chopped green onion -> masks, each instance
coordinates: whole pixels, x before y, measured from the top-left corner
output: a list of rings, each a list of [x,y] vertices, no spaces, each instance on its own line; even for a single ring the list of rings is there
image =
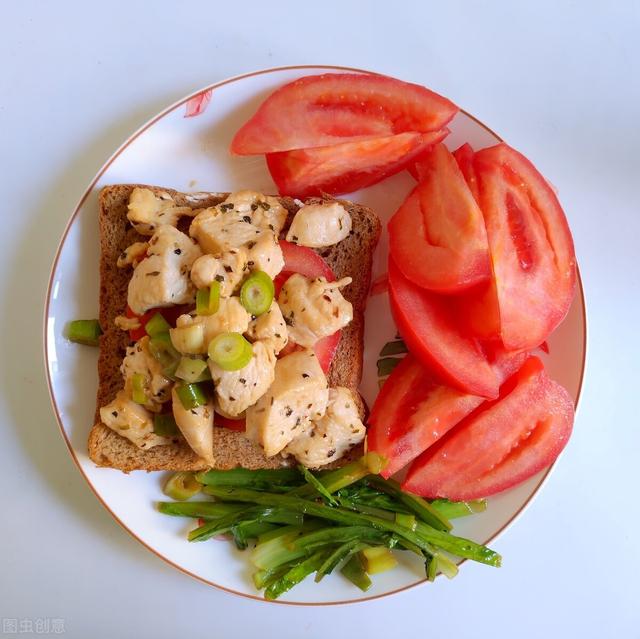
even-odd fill
[[[67,325],[66,336],[68,340],[73,342],[91,346],[99,346],[99,338],[102,333],[98,320],[74,320]]]
[[[196,383],[188,384],[176,385],[175,390],[182,405],[185,410],[190,410],[207,403],[207,397],[200,385]]]
[[[385,377],[391,374],[395,368],[402,360],[402,358],[385,357],[377,361],[377,367],[378,377]]]
[[[167,496],[179,501],[184,501],[192,497],[200,491],[201,485],[195,479],[194,473],[188,472],[179,472],[173,474],[167,481],[164,486],[163,491]]]
[[[382,546],[378,546],[362,549],[361,554],[366,572],[370,575],[381,573],[394,568],[398,563],[392,552],[389,548]]]
[[[273,281],[264,271],[254,271],[242,285],[240,293],[240,300],[243,306],[251,315],[258,316],[267,311],[270,307],[274,297],[275,289]]]
[[[387,342],[380,352],[380,356],[383,357],[407,353],[408,351],[407,347],[403,340],[398,341]]]
[[[205,381],[201,379],[204,372],[208,369],[207,362],[201,359],[196,359],[183,356],[180,361],[175,371],[175,376],[189,383],[193,383],[199,381]]]
[[[134,373],[131,378],[132,390],[132,398],[135,403],[140,404],[145,404],[147,401],[147,397],[145,388],[147,380],[145,375],[141,373]]]
[[[399,513],[395,513],[395,520],[398,524],[410,529],[411,531],[415,530],[417,524],[415,516],[411,514]]]
[[[179,431],[173,415],[170,413],[158,413],[154,415],[154,423],[153,430],[155,434],[165,437],[174,437],[178,435]]]
[[[230,332],[218,334],[210,343],[208,350],[208,354],[211,360],[222,369],[228,371],[238,370],[244,368],[250,361],[253,356],[253,350],[251,345],[240,333]]]
[[[196,294],[196,314],[202,316],[215,314],[219,310],[220,288],[220,281],[213,281],[208,288],[199,289]]]
[[[172,366],[177,366],[181,357],[179,352],[175,349],[171,341],[170,333],[159,333],[150,338],[148,344],[148,348],[153,357],[158,361],[164,369],[168,369]]]
[[[362,559],[360,553],[353,555],[346,564],[342,567],[341,572],[345,577],[364,592],[365,592],[371,587],[372,583],[365,571]]]
[[[168,332],[171,327],[164,317],[158,312],[146,323],[145,328],[146,334],[152,337],[160,333],[164,333]]]

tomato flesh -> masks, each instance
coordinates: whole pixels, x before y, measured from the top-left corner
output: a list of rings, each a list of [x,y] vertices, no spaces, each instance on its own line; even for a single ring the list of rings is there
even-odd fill
[[[546,180],[524,156],[503,143],[477,152],[474,158],[474,165],[478,180],[481,206],[487,230],[495,290],[485,302],[495,308],[497,300],[501,339],[508,349],[532,349],[545,340],[567,314],[575,291],[576,279],[576,262],[572,238],[565,216],[556,196]]]
[[[454,157],[476,202],[480,202],[479,195],[479,189],[477,177],[474,165],[474,152],[471,146],[467,142],[453,152]],[[418,172],[420,172],[420,167],[417,167]]]
[[[447,135],[447,129],[431,133],[420,133],[410,132],[364,140],[348,142],[337,145],[303,149],[267,154],[267,165],[280,194],[298,197],[306,197],[326,193],[335,195],[353,192],[371,185],[404,169],[420,154]]]
[[[463,334],[456,319],[454,304],[444,296],[440,296],[421,288],[405,277],[390,256],[389,263],[389,286],[391,307],[398,329],[410,350],[424,365],[432,369],[446,381],[465,392],[491,398],[498,396],[499,382],[496,375],[476,340]]]
[[[453,156],[443,144],[437,144],[425,155],[420,164],[421,181],[390,220],[388,227],[390,252],[395,262],[405,276],[421,287],[443,293],[455,293],[469,288],[489,278],[490,268],[487,238],[482,214]]]
[[[429,449],[414,461],[403,484],[404,489],[429,498],[445,497],[454,500],[471,500],[489,496],[507,489],[525,480],[552,463],[564,447],[571,433],[574,413],[573,403],[567,391],[548,377],[539,358],[531,357],[513,377],[505,383],[498,400],[487,403],[463,421],[435,446]]]
[[[300,78],[279,88],[262,103],[258,110],[235,135],[230,148],[232,153],[243,155],[261,154],[332,145],[344,142],[411,132],[428,132],[442,129],[458,113],[458,108],[447,99],[421,86],[379,75],[346,73],[313,75]]]
[[[231,430],[239,432],[244,432],[246,429],[246,421],[244,418],[240,419],[233,419],[225,417],[215,412],[214,421],[214,425],[218,427],[222,427]]]

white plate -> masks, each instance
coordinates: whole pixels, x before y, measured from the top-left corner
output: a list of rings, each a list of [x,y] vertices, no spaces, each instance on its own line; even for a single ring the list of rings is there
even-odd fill
[[[128,139],[98,173],[77,206],[64,233],[52,270],[45,311],[45,355],[51,396],[62,434],[71,454],[93,491],[118,522],[145,546],[182,571],[218,588],[249,597],[260,598],[253,586],[246,554],[234,550],[231,544],[216,541],[192,544],[186,542],[187,521],[160,515],[152,506],[160,499],[162,474],[137,472],[127,475],[115,470],[98,468],[88,459],[86,447],[95,407],[97,350],[67,343],[62,335],[65,324],[72,319],[98,317],[98,246],[97,195],[102,186],[117,183],[145,183],[189,191],[228,191],[247,187],[269,193],[276,191],[262,158],[232,158],[227,151],[232,135],[274,88],[303,75],[349,70],[332,67],[287,67],[243,75],[214,85],[169,107]],[[338,574],[316,584],[309,579],[278,601],[285,603],[322,604],[354,602],[384,596],[424,582],[422,563],[402,553],[402,568],[376,576],[372,589],[364,595]],[[583,294],[581,286],[566,320],[549,340],[550,356],[544,356],[549,373],[566,387],[577,402],[585,365],[586,324]],[[508,492],[489,500],[487,512],[457,521],[454,532],[481,542],[490,542],[520,514],[543,483],[548,470]],[[381,347],[395,334],[385,293],[369,299],[362,392],[370,403],[377,391],[376,361]],[[347,197],[373,207],[385,222],[402,201],[414,182],[406,172]],[[466,140],[476,149],[499,141],[498,136],[467,113],[460,113],[452,123],[447,145],[453,149]],[[382,238],[374,263],[374,278],[386,271],[386,237]],[[197,117],[185,117],[188,110],[201,101],[206,108]]]

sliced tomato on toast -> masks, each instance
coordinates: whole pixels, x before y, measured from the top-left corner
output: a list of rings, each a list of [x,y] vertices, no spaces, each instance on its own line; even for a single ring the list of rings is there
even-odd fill
[[[393,216],[388,225],[390,254],[405,277],[421,287],[443,293],[456,293],[474,286],[488,279],[491,274],[487,238],[482,214],[455,159],[444,144],[437,144],[427,153],[423,155],[420,164],[420,182]]]
[[[576,262],[572,238],[565,216],[555,193],[545,179],[525,157],[504,143],[476,152],[473,162],[479,185],[480,202],[486,225],[495,287],[495,299],[491,290],[485,303],[495,306],[496,298],[500,321],[500,335],[507,349],[532,349],[542,342],[566,316],[575,292],[576,278]]]
[[[346,142],[341,144],[267,154],[267,165],[280,194],[298,197],[306,197],[326,193],[334,195],[349,193],[369,186],[406,168],[415,158],[448,134],[447,129],[429,133],[410,132],[364,140]]]
[[[282,250],[285,264],[283,269],[274,280],[276,297],[278,295],[282,286],[291,275],[298,273],[310,278],[324,277],[329,281],[335,281],[335,276],[332,270],[325,260],[312,249],[294,244],[282,239],[279,244]],[[313,348],[324,372],[328,372],[339,345],[342,334],[341,330],[318,341]],[[291,340],[279,356],[283,356],[294,351],[297,347]]]
[[[257,111],[240,129],[233,138],[230,149],[233,154],[252,155],[326,146],[351,141],[388,136],[408,132],[429,132],[443,129],[459,110],[452,102],[424,87],[381,75],[367,74],[340,73],[305,76],[289,83],[276,90],[262,103]]]
[[[504,384],[499,399],[485,404],[455,427],[449,434],[414,461],[403,484],[404,489],[429,498],[446,498],[454,500],[470,500],[489,496],[507,489],[525,480],[552,463],[564,447],[571,433],[574,414],[573,401],[565,389],[548,377],[540,360],[531,356],[514,376]]]
[[[467,393],[493,398],[498,396],[499,380],[477,340],[463,333],[455,314],[455,304],[449,299],[421,288],[406,278],[390,256],[389,263],[389,292],[391,308],[397,326],[409,349],[423,364],[437,373],[442,380]]]

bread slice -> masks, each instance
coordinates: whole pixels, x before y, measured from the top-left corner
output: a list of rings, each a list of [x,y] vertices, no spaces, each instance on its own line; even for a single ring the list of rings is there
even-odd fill
[[[132,242],[145,240],[129,224],[126,215],[130,194],[136,186],[170,194],[178,206],[188,206],[194,209],[211,207],[225,200],[227,193],[202,193],[188,194],[152,186],[129,184],[103,187],[99,200],[100,256],[100,324],[104,332],[100,339],[100,351],[98,365],[99,380],[95,424],[91,430],[88,443],[89,456],[98,466],[111,467],[127,472],[134,470],[202,470],[207,466],[184,441],[142,450],[100,422],[99,408],[110,402],[123,386],[120,366],[129,342],[128,333],[117,328],[114,323],[116,316],[124,314],[131,270],[118,268],[116,264],[118,256]],[[369,289],[372,258],[380,233],[380,221],[370,208],[340,200],[352,217],[352,234],[337,245],[318,251],[331,267],[337,278],[352,276],[353,282],[342,290],[344,297],[353,304],[353,320],[343,331],[339,346],[327,377],[330,386],[344,386],[353,390],[356,397],[362,371],[364,312]],[[288,466],[296,460],[278,455],[267,459],[260,446],[248,440],[242,433],[214,426],[214,454],[217,468],[226,469],[239,466],[252,469]],[[286,229],[299,207],[292,198],[280,198],[283,205],[289,212]],[[347,458],[361,454],[362,448],[357,446]],[[320,201],[315,197],[306,203]],[[334,464],[345,463],[343,458]]]

